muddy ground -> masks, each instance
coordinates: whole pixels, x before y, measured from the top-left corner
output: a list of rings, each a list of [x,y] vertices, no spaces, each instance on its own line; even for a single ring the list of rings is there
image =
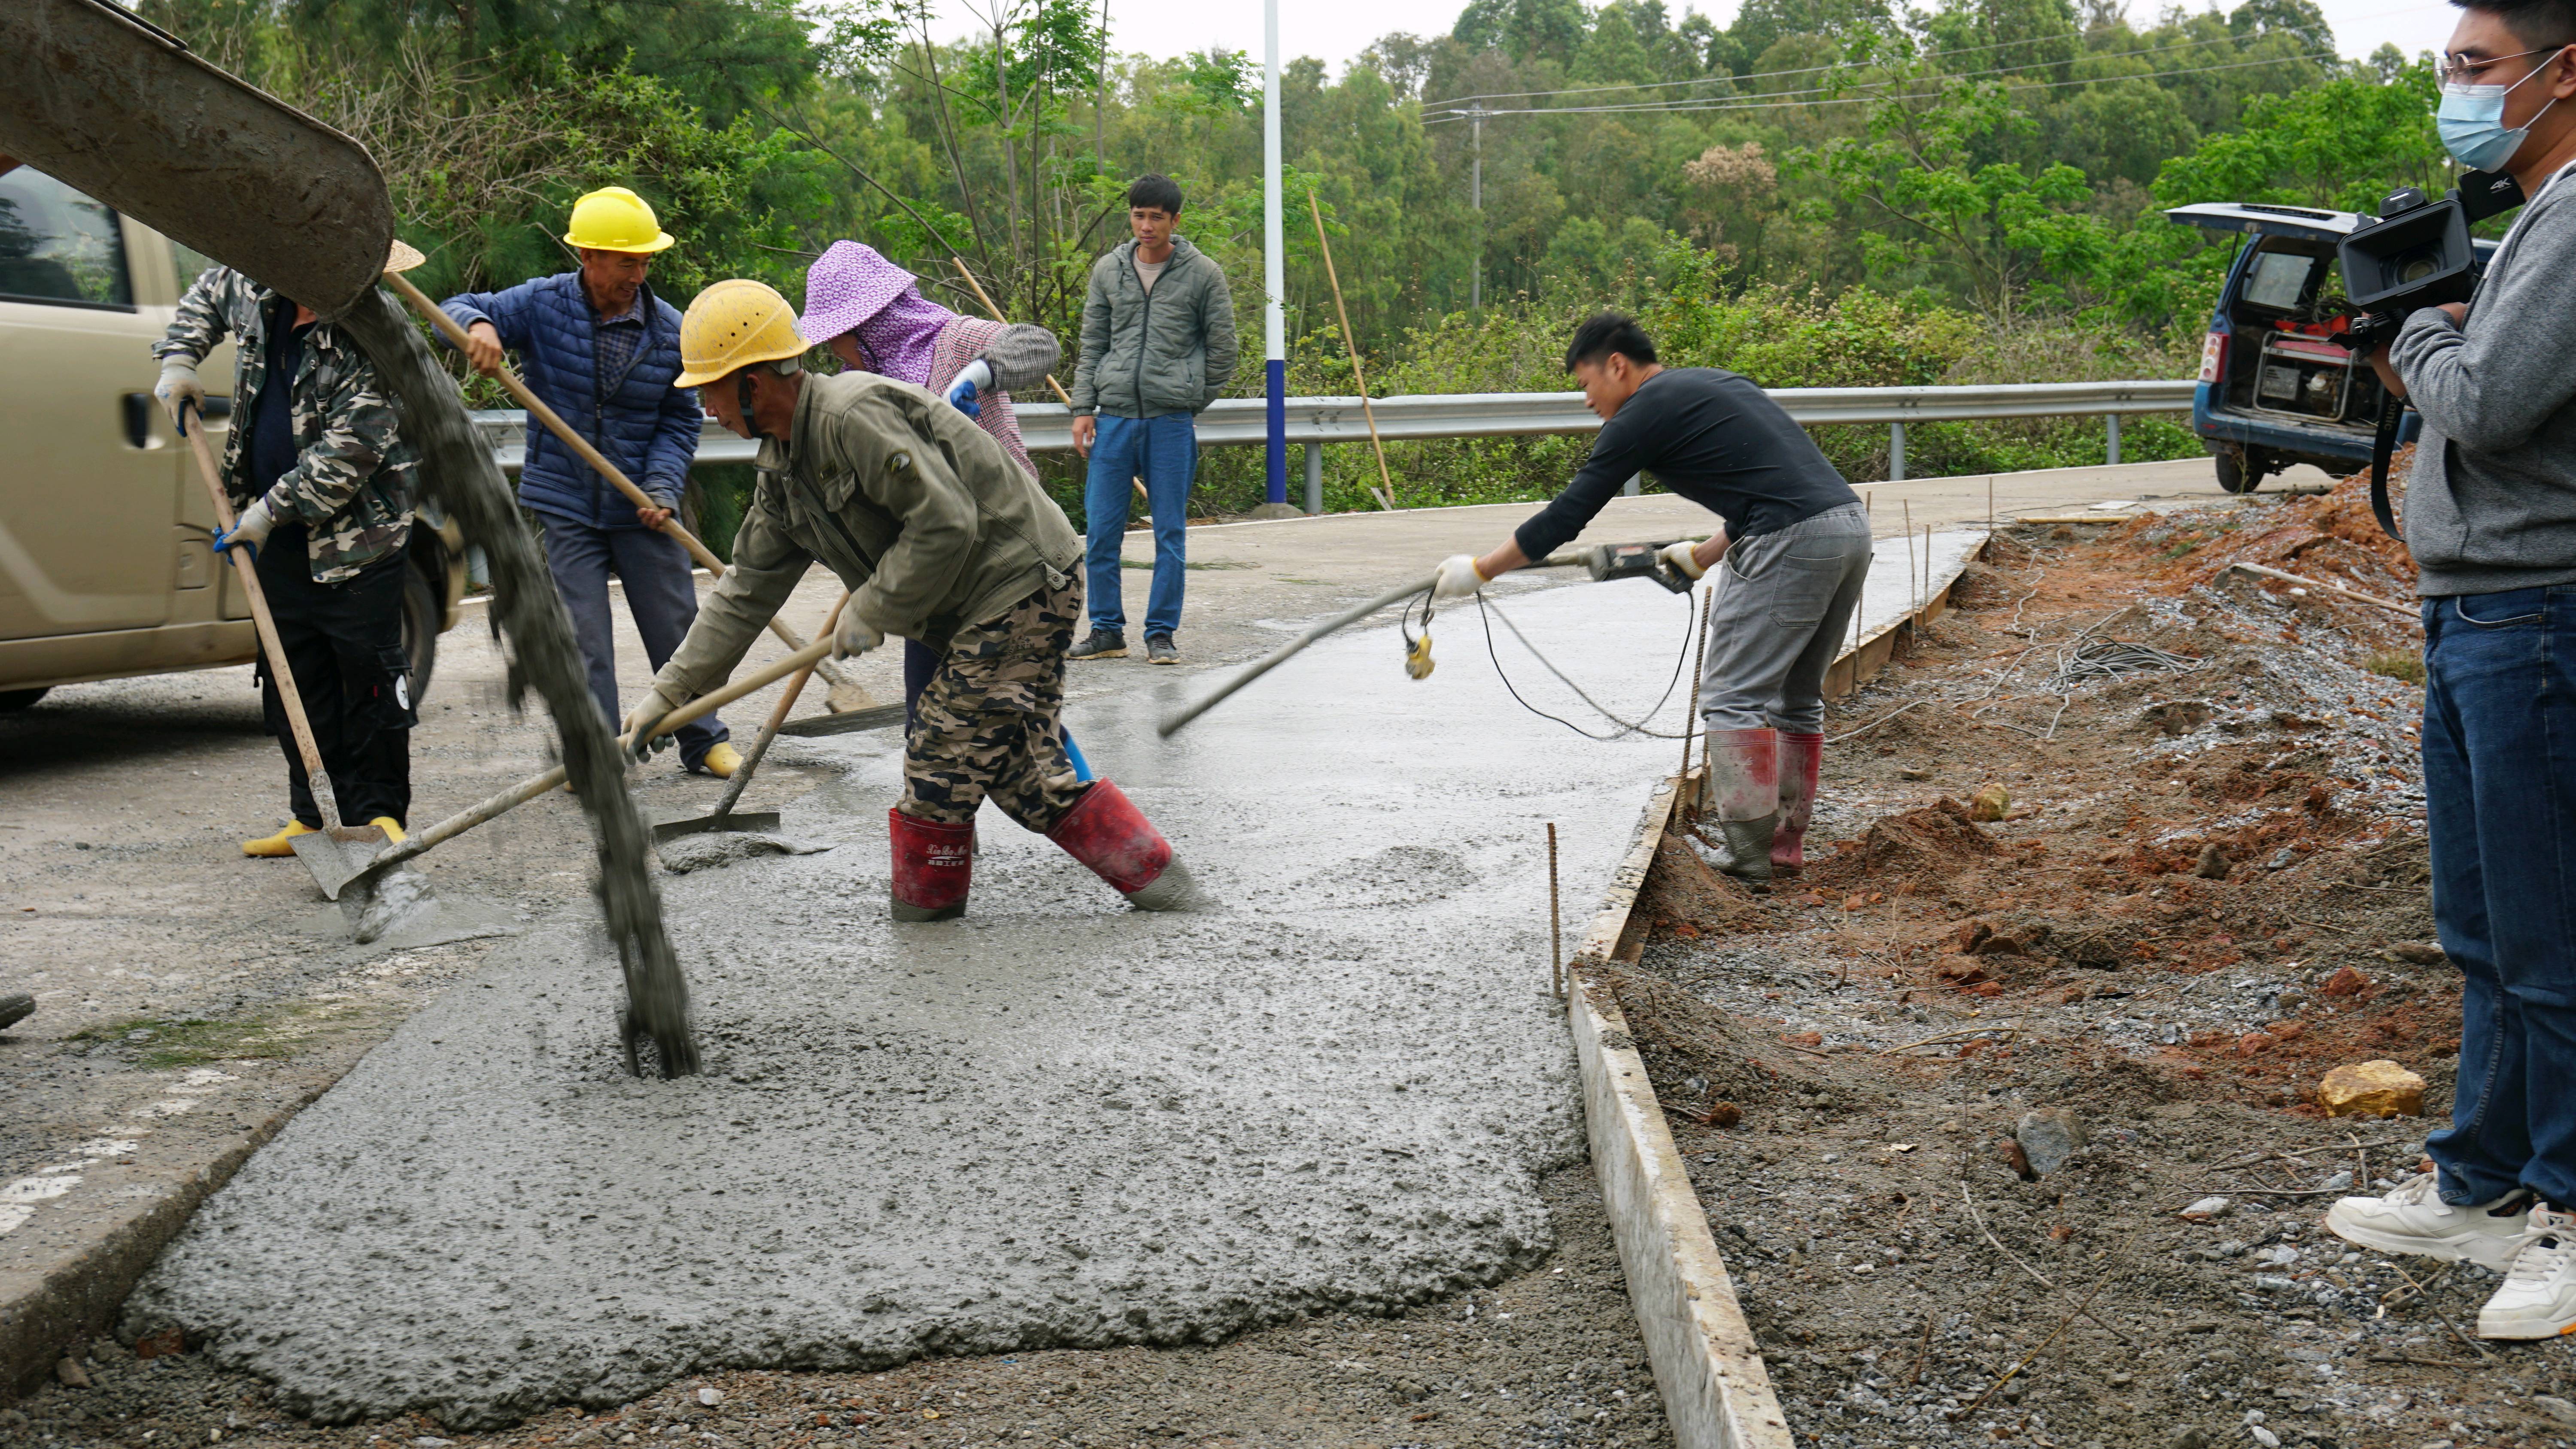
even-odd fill
[[[2419,631],[2403,614],[2220,569],[2241,558],[2400,601],[2412,582],[2349,485],[2330,498],[2211,506],[2107,527],[2016,529],[1879,680],[1838,709],[1810,869],[1759,897],[1720,881],[1669,843],[1643,904],[1656,925],[1620,990],[1798,1439],[1823,1446],[2022,1442],[2040,1445],[2556,1446],[2576,1437],[2576,1359],[2566,1344],[2468,1346],[2442,1320],[2468,1326],[2496,1280],[2484,1271],[2352,1252],[2320,1229],[2321,1209],[2354,1182],[2382,1189],[2416,1171],[2426,1119],[2327,1119],[2315,1103],[2317,1077],[2343,1062],[2391,1058],[2428,1079],[2427,1109],[2446,1114],[2459,1026],[2454,974],[2432,946],[2417,753]],[[2070,1112],[2088,1145],[2046,1173],[2025,1172],[2026,1113]],[[2091,650],[2132,672],[2072,680],[2078,648],[2117,642],[2163,652]],[[1996,783],[2011,797],[2006,820],[1978,823],[1964,802]],[[2229,1204],[2205,1223],[2180,1210],[2215,1195]]]

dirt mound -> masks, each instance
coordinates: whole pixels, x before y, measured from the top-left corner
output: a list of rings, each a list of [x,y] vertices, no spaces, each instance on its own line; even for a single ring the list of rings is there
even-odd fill
[[[1845,1096],[1789,1049],[1750,1030],[1727,1013],[1657,977],[1612,969],[1603,974],[1654,1079],[1660,1083],[1700,1083],[1699,1090],[1660,1090],[1669,1109],[1699,1115],[1720,1101],[1740,1108],[1767,1105],[1794,1096],[1803,1100],[1838,1101]]]
[[[1918,875],[1946,876],[1967,865],[1983,862],[1999,853],[1999,846],[1969,818],[1968,807],[1946,796],[1932,805],[1909,810],[1874,821],[1859,842],[1837,843],[1837,856],[1810,871],[1808,883],[1817,887],[1853,885],[1863,880]]]
[[[2113,531],[2104,542],[2156,559],[2146,574],[2169,593],[2211,581],[2233,563],[2260,564],[2399,600],[2412,594],[2418,571],[2403,543],[2381,531],[2371,507],[2367,469],[2341,479],[2324,495],[2293,498],[2261,507],[2259,514],[2222,512],[2141,516]],[[2402,483],[2411,463],[2412,447],[2398,451],[2389,468],[2402,513]]]
[[[1768,925],[1768,918],[1746,886],[1709,867],[1677,834],[1667,833],[1658,845],[1655,863],[1638,898],[1637,907],[1656,928],[1690,937],[1714,930],[1756,929]]]

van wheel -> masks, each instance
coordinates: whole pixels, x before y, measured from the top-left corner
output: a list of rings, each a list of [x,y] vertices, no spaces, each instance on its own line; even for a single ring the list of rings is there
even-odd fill
[[[49,693],[49,688],[0,691],[0,714],[19,712],[32,707]]]
[[[425,697],[434,672],[437,641],[442,615],[437,586],[415,558],[406,566],[402,616],[403,647],[409,660],[410,700],[416,710]]]
[[[2215,453],[2215,469],[2217,482],[2223,491],[2229,494],[2247,494],[2258,490],[2263,478],[2273,470],[2269,456],[2262,450],[2249,448],[2241,451],[2231,449]]]

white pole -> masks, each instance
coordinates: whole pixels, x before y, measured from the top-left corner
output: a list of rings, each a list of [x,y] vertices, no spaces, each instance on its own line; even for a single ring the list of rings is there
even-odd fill
[[[1264,314],[1267,414],[1267,500],[1274,504],[1286,501],[1284,278],[1282,210],[1280,86],[1279,0],[1265,0],[1264,142]]]

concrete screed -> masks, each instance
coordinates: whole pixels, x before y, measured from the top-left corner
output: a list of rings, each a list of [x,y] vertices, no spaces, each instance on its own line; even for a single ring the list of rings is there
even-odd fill
[[[1090,756],[1170,834],[1215,903],[1190,915],[1138,915],[1052,845],[987,813],[972,914],[959,924],[889,924],[883,814],[900,787],[892,734],[811,742],[848,772],[786,811],[786,834],[842,843],[826,854],[759,858],[666,880],[670,925],[694,989],[707,1075],[670,1083],[625,1078],[613,1029],[616,968],[594,926],[565,924],[498,949],[482,973],[421,1012],[279,1136],[200,1215],[130,1301],[128,1327],[183,1323],[223,1362],[276,1380],[287,1410],[333,1421],[423,1408],[455,1427],[490,1426],[555,1402],[621,1403],[691,1370],[729,1366],[884,1367],[924,1354],[1212,1340],[1310,1308],[1393,1306],[1496,1280],[1543,1257],[1552,1241],[1534,1179],[1583,1151],[1572,1057],[1546,982],[1545,821],[1560,825],[1570,921],[1590,911],[1653,780],[1679,763],[1675,740],[1586,741],[1515,706],[1493,672],[1472,604],[1439,615],[1439,672],[1408,682],[1392,628],[1329,639],[1166,742],[1151,733],[1162,710],[1214,682],[1183,675],[1075,706],[1068,717]],[[1520,628],[1597,699],[1642,713],[1672,678],[1691,602],[1636,581],[1504,595]],[[1525,695],[1598,731],[1603,726],[1496,627],[1502,657]],[[1686,679],[1657,717],[1678,727]]]

